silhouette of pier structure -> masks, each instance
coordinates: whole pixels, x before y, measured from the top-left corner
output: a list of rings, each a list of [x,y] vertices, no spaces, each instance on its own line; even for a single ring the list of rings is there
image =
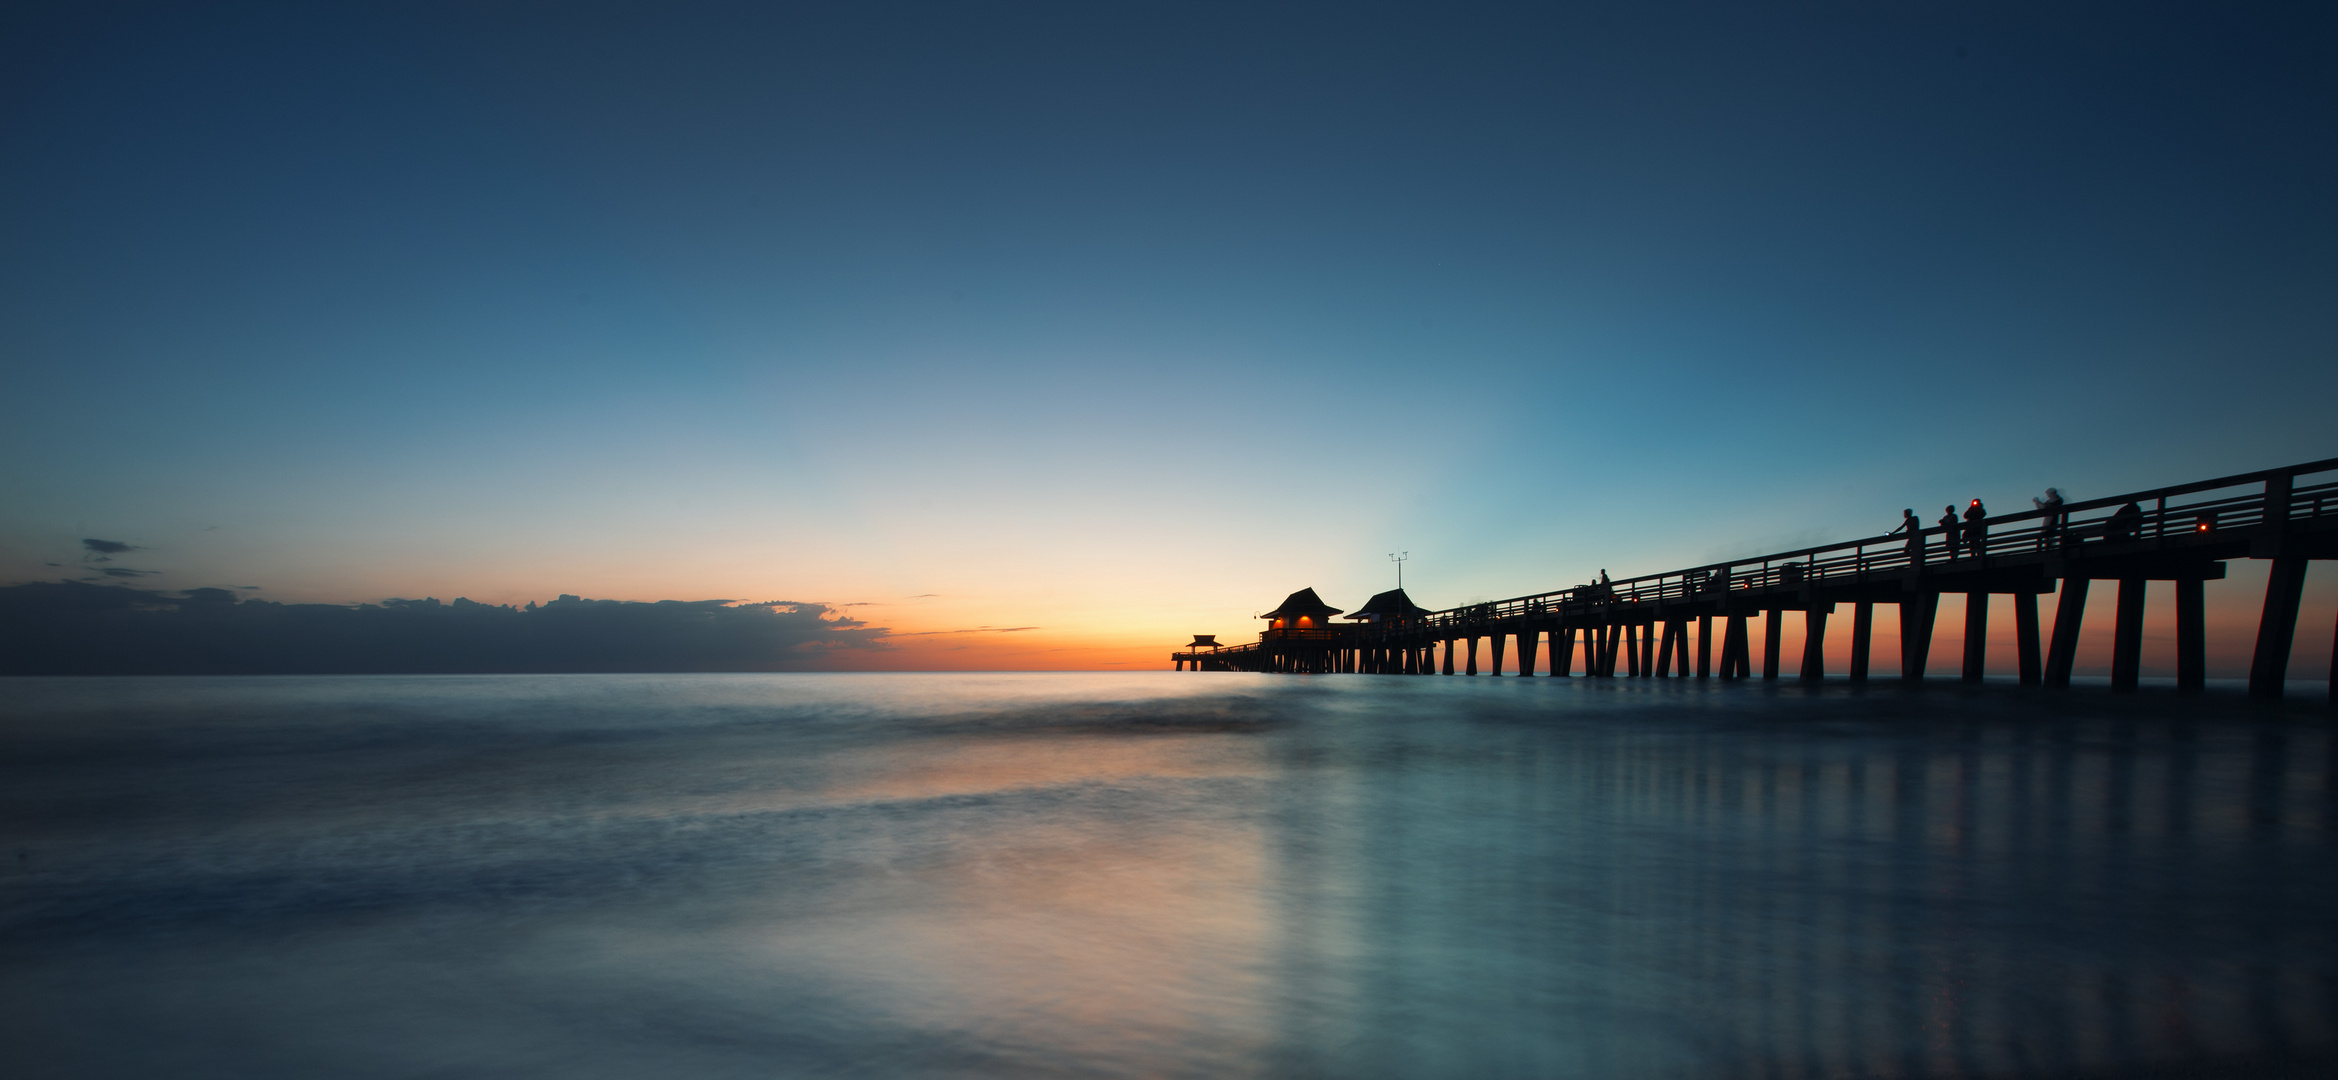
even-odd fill
[[[1986,664],[1992,599],[2006,596],[2014,614],[2019,678],[2023,685],[2068,686],[2089,591],[2095,581],[2117,582],[2111,687],[2129,691],[2139,684],[2146,582],[2174,582],[2179,690],[2200,691],[2206,681],[2205,581],[2224,579],[2226,561],[2245,558],[2272,563],[2248,680],[2251,697],[2281,697],[2309,561],[2338,558],[2338,458],[1992,517],[1981,530],[1959,525],[1955,542],[1938,526],[1440,610],[1421,609],[1399,589],[1380,594],[1339,624],[1340,611],[1304,588],[1262,617],[1270,621],[1258,641],[1225,647],[1203,638],[1170,657],[1177,669],[1302,673],[1479,674],[1481,654],[1498,676],[1515,641],[1519,675],[1535,675],[1541,653],[1552,676],[1688,678],[1708,678],[1751,678],[1750,618],[1761,616],[1763,679],[1778,679],[1786,613],[1803,613],[1802,681],[1826,678],[1827,635],[1838,605],[1851,605],[1847,678],[1868,680],[1875,605],[1900,606],[1900,679],[1924,679],[1940,595],[1967,597],[1961,678],[1980,682]],[[2042,636],[2038,598],[2058,593],[2050,636]],[[2338,704],[2338,649],[2333,649],[2333,702]]]

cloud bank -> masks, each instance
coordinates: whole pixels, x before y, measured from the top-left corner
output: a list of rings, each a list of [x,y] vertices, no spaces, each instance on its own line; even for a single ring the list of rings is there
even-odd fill
[[[546,605],[496,606],[468,601],[394,600],[362,605],[288,604],[238,598],[231,589],[188,589],[176,595],[115,585],[38,582],[0,588],[0,675],[546,673],[818,670],[838,650],[884,650],[889,630],[832,614],[827,605],[786,601],[740,604],[725,600],[633,602],[562,597]]]

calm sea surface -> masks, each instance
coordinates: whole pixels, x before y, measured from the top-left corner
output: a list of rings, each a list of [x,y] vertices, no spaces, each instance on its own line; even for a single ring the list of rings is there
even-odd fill
[[[796,675],[0,680],[0,1071],[11,1077],[541,1076],[554,1077],[1495,1077],[2116,1076],[2149,1066],[2215,1064],[2323,1076],[2338,1038],[2338,746],[2319,707],[2258,714],[2235,700],[1935,687],[1920,691],[1610,680],[1154,675]]]

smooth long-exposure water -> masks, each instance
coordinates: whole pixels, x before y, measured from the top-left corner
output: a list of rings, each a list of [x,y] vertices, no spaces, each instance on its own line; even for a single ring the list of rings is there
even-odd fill
[[[823,675],[0,680],[0,1059],[8,1076],[924,1076],[1358,1077],[2111,1076],[2175,1066],[2323,1076],[2338,1038],[2338,792],[2323,714],[2158,696],[1661,681],[1157,675]]]

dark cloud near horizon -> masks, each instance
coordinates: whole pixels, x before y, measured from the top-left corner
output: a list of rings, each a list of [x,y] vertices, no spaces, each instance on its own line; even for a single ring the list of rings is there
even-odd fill
[[[175,596],[152,590],[74,582],[38,582],[0,588],[0,675],[534,673],[818,670],[822,657],[838,650],[885,649],[889,630],[835,615],[825,604],[780,601],[741,605],[723,600],[635,602],[562,597],[548,604],[520,607],[428,599],[353,605],[291,604],[240,598],[230,589],[185,589]]]
[[[133,578],[158,575],[160,571],[134,569],[119,567],[100,568],[99,573],[108,577],[121,578]]]
[[[86,551],[105,555],[118,554],[142,549],[124,542],[90,538],[84,538],[80,541]]]

